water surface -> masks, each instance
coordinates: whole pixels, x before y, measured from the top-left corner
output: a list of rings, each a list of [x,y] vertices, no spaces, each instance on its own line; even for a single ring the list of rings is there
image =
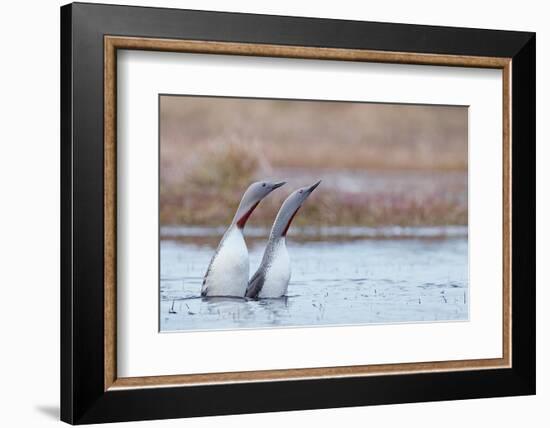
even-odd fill
[[[286,297],[279,299],[252,300],[225,298],[200,298],[202,278],[219,239],[215,229],[193,230],[184,228],[179,234],[165,230],[161,232],[160,256],[161,266],[160,295],[160,331],[170,331],[286,327],[468,320],[468,250],[466,228],[446,228],[435,234],[434,229],[387,229],[385,233],[367,230],[362,233],[356,229],[312,236],[300,235],[300,239],[289,237],[288,245],[292,266],[292,276]],[[254,238],[247,237],[250,254],[251,274],[255,271],[260,262],[265,243],[264,239]]]

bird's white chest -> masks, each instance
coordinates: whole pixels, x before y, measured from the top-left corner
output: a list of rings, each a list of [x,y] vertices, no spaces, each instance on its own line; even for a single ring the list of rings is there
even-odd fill
[[[234,228],[226,233],[211,264],[210,270],[205,280],[205,284],[208,296],[234,296],[243,297],[245,293],[249,277],[249,259],[248,250],[242,233],[238,228]]]
[[[289,254],[284,239],[276,244],[271,255],[270,261],[266,268],[265,278],[263,286],[258,296],[261,298],[275,298],[283,296],[286,294],[291,275],[291,270]]]

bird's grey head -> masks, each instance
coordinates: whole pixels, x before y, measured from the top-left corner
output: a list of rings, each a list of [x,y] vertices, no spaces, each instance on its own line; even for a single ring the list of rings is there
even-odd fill
[[[271,193],[274,190],[282,186],[287,182],[283,181],[275,182],[265,181],[260,181],[251,184],[245,192],[233,220],[233,224],[243,229],[248,219],[261,200]]]
[[[321,182],[320,180],[314,184],[298,189],[288,196],[286,200],[283,202],[276,219],[271,232],[271,237],[274,238],[285,236],[289,228],[291,223],[299,209],[312,192],[318,187]]]

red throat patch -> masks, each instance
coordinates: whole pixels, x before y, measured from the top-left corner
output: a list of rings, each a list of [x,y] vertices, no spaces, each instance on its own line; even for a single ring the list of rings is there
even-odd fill
[[[248,219],[256,207],[258,206],[259,202],[259,201],[253,205],[237,222],[237,226],[241,229],[243,229]]]
[[[293,214],[289,220],[282,234],[282,236],[286,236],[288,230],[290,226],[290,225],[297,213],[300,208],[300,206]]]

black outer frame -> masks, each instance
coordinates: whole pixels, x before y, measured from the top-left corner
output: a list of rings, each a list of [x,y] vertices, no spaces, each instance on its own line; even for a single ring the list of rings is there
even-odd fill
[[[76,3],[61,7],[61,420],[76,424],[354,406],[535,394],[535,41],[535,33],[351,21]],[[103,194],[103,35],[111,35],[362,49],[423,53],[503,57],[512,58],[512,340],[512,368],[330,379],[318,379],[201,386],[104,391]]]

